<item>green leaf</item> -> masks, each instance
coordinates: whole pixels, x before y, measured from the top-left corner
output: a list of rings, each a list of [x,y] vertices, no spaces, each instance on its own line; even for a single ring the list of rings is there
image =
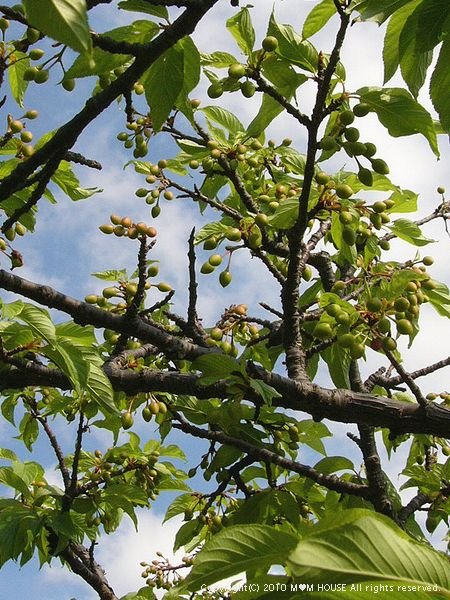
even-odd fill
[[[410,584],[421,583],[440,586],[450,594],[450,569],[447,557],[428,547],[413,540],[390,519],[377,513],[361,509],[351,509],[325,519],[317,526],[313,526],[289,557],[287,563],[290,571],[296,579],[310,583],[351,583],[359,581],[381,581],[386,580]]]
[[[349,352],[342,348],[336,343],[321,352],[322,359],[327,363],[332,380],[336,387],[339,388],[350,389],[349,370],[351,359]]]
[[[430,302],[439,314],[446,317],[450,317],[450,300],[449,289],[445,284],[438,282],[437,287],[426,292]]]
[[[118,281],[122,279],[127,279],[127,274],[125,269],[120,270],[109,270],[102,272],[98,272],[92,273],[92,277],[93,276],[101,280],[108,281]]]
[[[398,237],[416,246],[423,246],[435,242],[435,240],[424,237],[420,228],[416,223],[406,219],[398,219],[388,228]]]
[[[101,367],[91,361],[89,364],[88,378],[87,382],[86,389],[90,396],[99,406],[101,410],[106,416],[110,414],[119,412],[114,403],[114,394],[111,383]]]
[[[193,109],[188,97],[189,93],[196,87],[199,82],[201,73],[201,67],[200,54],[196,46],[191,37],[186,36],[175,45],[183,52],[184,62],[184,76],[182,89],[176,102],[176,106],[192,121],[193,117]]]
[[[277,116],[283,112],[282,106],[274,99],[266,94],[263,94],[261,106],[258,113],[249,126],[247,132],[249,136],[257,138],[261,133],[265,131],[268,126]]]
[[[192,520],[187,522],[181,526],[176,535],[173,550],[175,552],[180,548],[184,546],[189,543],[198,532],[202,525],[195,519]]]
[[[307,16],[303,24],[302,35],[303,38],[309,38],[323,28],[332,16],[336,14],[336,7],[333,0],[322,0],[313,8]]]
[[[52,177],[52,181],[57,184],[60,188],[71,200],[75,201],[91,197],[93,194],[102,192],[102,190],[98,188],[81,188],[78,178],[75,175],[69,162],[65,161],[61,161],[60,165]]]
[[[432,51],[419,52],[416,45],[417,31],[419,15],[417,9],[408,18],[401,32],[399,43],[400,65],[402,76],[412,94],[416,99],[420,88],[424,85],[427,70],[431,63],[433,54]]]
[[[197,556],[192,570],[176,591],[188,590],[193,591],[225,578],[233,576],[250,569],[265,568],[275,564],[283,564],[285,559],[297,544],[297,537],[293,535],[266,525],[240,525],[233,527],[228,527],[215,536],[200,552]]]
[[[17,474],[14,471],[11,467],[0,467],[0,483],[9,487],[15,490],[19,494],[20,494],[26,498],[30,497],[30,491],[28,488],[28,484]]]
[[[431,50],[442,41],[442,37],[446,28],[447,19],[450,17],[450,4],[445,0],[423,0],[418,8],[418,21],[416,33],[416,47],[419,52],[423,52]]]
[[[250,381],[250,387],[258,393],[262,398],[265,404],[271,406],[273,398],[282,397],[273,387],[260,380],[256,380],[252,379]]]
[[[293,64],[303,69],[313,73],[317,72],[318,64],[318,52],[310,42],[306,40],[302,40],[291,25],[284,25],[277,23],[273,11],[270,18],[268,30],[268,35],[273,36],[277,39],[279,44],[276,53],[281,56]]]
[[[168,19],[168,14],[166,6],[150,6],[147,0],[124,0],[118,3],[119,9],[130,11],[146,13],[159,18]]]
[[[97,47],[93,49],[92,57],[88,55],[79,55],[65,74],[65,78],[79,78],[88,76],[97,75],[108,72],[129,62],[133,57],[129,55],[112,53],[103,50]],[[106,38],[110,38],[115,41],[123,41],[131,43],[148,43],[159,31],[159,26],[151,21],[138,20],[129,25],[113,29],[102,34]]]
[[[199,498],[192,494],[186,493],[187,494],[182,494],[176,497],[169,506],[165,514],[163,522],[164,523],[179,514],[184,513],[187,509],[192,508],[200,505]]]
[[[436,65],[431,79],[430,88],[430,94],[434,107],[438,113],[442,126],[446,132],[450,132],[450,101],[448,91],[450,88],[450,70],[448,66],[450,63],[450,35],[448,34],[441,47]]]
[[[24,80],[23,75],[25,71],[30,65],[30,61],[27,54],[25,54],[16,50],[11,56],[10,63],[7,70],[8,74],[9,82],[12,94],[15,100],[20,107],[23,107],[23,102],[28,85],[28,81]]]
[[[146,72],[141,79],[141,81],[145,89],[145,95],[151,109],[152,126],[156,131],[160,129],[172,110],[183,87],[184,79],[184,53],[179,46],[173,46],[166,51]]]
[[[344,470],[348,470],[353,472],[355,468],[353,462],[349,459],[345,457],[339,456],[327,456],[315,464],[313,468],[321,473],[329,475],[329,474],[338,472]]]
[[[406,20],[421,0],[414,0],[413,2],[401,8],[392,15],[387,26],[384,41],[383,52],[384,74],[384,83],[390,80],[395,73],[399,65],[400,58],[399,53],[399,44],[400,36]]]
[[[239,132],[241,132],[245,130],[244,126],[234,114],[224,108],[212,106],[209,106],[201,109],[202,111],[208,119],[222,126],[234,136]]]
[[[193,363],[193,367],[203,372],[202,383],[205,379],[205,385],[229,377],[232,372],[240,370],[240,366],[237,360],[231,356],[217,353],[212,354],[208,354],[198,357]]]
[[[201,53],[201,61],[202,65],[207,66],[211,66],[215,68],[226,68],[232,64],[239,62],[239,60],[234,56],[226,52],[217,51],[210,54]]]
[[[436,134],[431,116],[421,105],[416,102],[409,92],[400,88],[387,88],[365,87],[357,90],[362,102],[369,104],[372,111],[376,112],[379,120],[388,130],[389,134],[394,137],[406,136],[419,133],[425,136],[428,141],[431,148],[437,157],[439,155]]]
[[[52,347],[47,346],[41,349],[42,354],[51,359],[54,363],[67,377],[79,395],[87,382],[88,370],[88,365],[83,358],[80,350],[67,341],[63,339]]]
[[[27,303],[23,303],[22,308],[18,317],[27,323],[35,334],[39,337],[45,340],[51,345],[56,342],[55,327],[51,320],[47,311],[41,308]]]
[[[55,331],[58,338],[64,338],[70,340],[74,343],[84,346],[91,347],[95,345],[96,343],[94,328],[86,325],[82,326],[72,321],[69,321],[64,323],[60,323],[55,326]]]
[[[41,0],[37,2],[34,0],[23,0],[27,19],[31,25],[57,41],[68,46],[74,50],[81,53],[90,52],[92,49],[92,45],[88,22],[86,0]]]
[[[410,2],[412,0],[353,0],[350,5],[349,10],[354,10],[359,12],[362,20],[366,20],[375,21],[380,24],[384,22],[392,14]]]
[[[226,25],[227,28],[233,36],[240,48],[247,56],[252,53],[255,41],[255,33],[253,28],[249,11],[247,8],[242,8],[237,14],[227,20]]]

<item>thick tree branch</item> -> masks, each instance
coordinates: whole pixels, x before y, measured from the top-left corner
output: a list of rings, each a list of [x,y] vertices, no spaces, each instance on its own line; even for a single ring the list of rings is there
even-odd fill
[[[0,288],[19,294],[50,308],[55,308],[69,315],[78,323],[82,325],[89,324],[102,328],[112,329],[123,334],[136,337],[142,341],[152,343],[162,351],[179,359],[186,358],[192,359],[203,354],[217,351],[217,349],[200,347],[188,341],[182,340],[152,325],[146,323],[137,316],[133,318],[126,315],[122,316],[108,312],[65,295],[48,286],[39,285],[0,269]]]
[[[173,422],[173,427],[196,437],[216,441],[226,445],[236,447],[255,459],[267,463],[275,464],[309,478],[315,482],[337,492],[355,495],[361,497],[367,497],[368,491],[367,486],[363,485],[339,480],[336,476],[325,475],[308,466],[286,458],[279,455],[266,448],[257,447],[241,439],[230,436],[220,431],[205,430],[194,426],[190,424],[178,415],[176,415],[178,422]]]
[[[12,173],[4,178],[0,184],[0,203],[10,196],[38,167],[45,163],[53,157],[58,157],[60,161],[65,154],[74,144],[83,130],[121,95],[125,93],[162,54],[179,40],[193,31],[197,24],[210,9],[216,4],[218,0],[205,0],[192,4],[175,22],[165,29],[153,40],[149,44],[143,45],[139,56],[128,69],[106,88],[88,100],[82,110],[66,124],[59,128],[53,137],[30,157],[17,166]]]
[[[100,600],[119,600],[107,580],[104,571],[98,563],[92,559],[89,550],[80,544],[73,542],[69,542],[68,546],[59,554],[69,565],[74,573],[78,575],[98,593]]]

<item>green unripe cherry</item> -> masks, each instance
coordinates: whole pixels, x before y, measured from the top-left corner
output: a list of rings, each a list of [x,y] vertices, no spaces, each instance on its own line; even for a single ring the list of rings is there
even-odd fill
[[[265,51],[270,52],[274,51],[277,49],[278,45],[278,41],[276,37],[272,36],[267,36],[263,39],[262,43],[262,47]]]
[[[353,344],[355,342],[355,338],[353,334],[349,333],[346,333],[339,336],[338,335],[337,341],[340,346],[344,348],[350,348]]]
[[[320,147],[325,151],[331,151],[337,148],[337,144],[335,138],[331,136],[325,136],[320,142]]]
[[[128,429],[132,427],[134,422],[133,416],[131,412],[128,411],[121,414],[121,422],[123,429]]]
[[[218,254],[214,254],[210,256],[208,260],[209,264],[215,267],[219,266],[222,262],[222,256]]]
[[[160,282],[157,286],[157,287],[160,292],[166,293],[172,291],[172,286],[169,284],[165,282]]]
[[[220,285],[225,288],[226,287],[230,284],[232,280],[232,276],[230,271],[226,270],[220,273],[219,278]]]
[[[360,168],[360,169],[358,173],[358,178],[360,182],[369,187],[373,186],[373,175],[370,169],[364,168]]]
[[[387,208],[385,203],[382,201],[378,201],[373,204],[372,208],[374,211],[374,212],[379,214],[384,212],[386,209]]]
[[[326,173],[324,172],[320,172],[315,175],[315,179],[318,184],[323,185],[327,184],[330,180],[330,176]]]
[[[391,352],[395,351],[397,347],[397,343],[396,342],[392,337],[388,336],[382,339],[382,346],[385,351]]]
[[[317,324],[314,328],[313,333],[314,336],[320,339],[328,339],[332,337],[333,335],[333,331],[331,327],[328,323],[327,323],[322,322]]]
[[[370,142],[366,142],[365,144],[366,148],[364,155],[365,157],[369,158],[375,155],[377,151],[377,149],[376,145]]]
[[[367,309],[371,312],[378,312],[381,310],[382,306],[382,302],[380,298],[374,297],[372,297],[367,300],[366,305]]]
[[[336,194],[339,198],[346,199],[350,198],[353,194],[354,193],[352,189],[348,184],[342,183],[343,184],[338,184],[336,187]]]
[[[246,81],[242,83],[241,82],[240,88],[241,92],[244,97],[249,98],[253,97],[256,91],[256,88],[254,84],[250,81]]]
[[[342,234],[342,238],[345,243],[350,246],[351,246],[355,243],[356,239],[356,233],[351,227],[347,226],[346,225],[343,229]]]
[[[241,78],[246,74],[246,70],[245,66],[240,63],[233,63],[228,69],[228,76],[233,79],[237,79],[237,80]]]
[[[225,235],[228,240],[231,241],[237,242],[241,240],[242,236],[241,231],[237,228],[231,227],[226,230],[226,231]]]
[[[361,343],[355,341],[350,347],[350,355],[352,359],[356,360],[360,358],[364,355],[365,350],[365,346]]]
[[[360,133],[358,129],[354,127],[349,127],[344,130],[344,136],[348,142],[357,142],[360,136]]]
[[[363,117],[367,115],[370,111],[370,107],[367,103],[361,102],[353,107],[353,112],[356,117]]]
[[[341,211],[339,215],[339,219],[341,223],[346,225],[350,224],[353,220],[353,214],[348,211]]]
[[[339,114],[339,119],[342,125],[346,126],[352,124],[355,118],[355,117],[354,113],[350,110],[345,110]]]
[[[76,83],[75,79],[70,78],[68,79],[64,79],[62,82],[62,86],[66,91],[70,92],[74,90],[76,85]]]
[[[44,50],[37,48],[29,51],[29,56],[30,60],[40,60],[44,54]]]
[[[396,324],[398,333],[404,335],[412,335],[414,330],[412,323],[409,320],[405,319],[399,319]]]
[[[219,82],[215,82],[209,86],[207,90],[207,94],[211,99],[215,99],[220,98],[223,94],[224,90],[222,84]]]
[[[386,162],[382,159],[373,159],[371,162],[373,170],[377,173],[380,174],[385,175],[389,174],[390,171],[388,166]]]
[[[49,78],[49,71],[44,69],[40,70],[39,69],[34,78],[34,81],[38,84],[42,84],[46,82]]]

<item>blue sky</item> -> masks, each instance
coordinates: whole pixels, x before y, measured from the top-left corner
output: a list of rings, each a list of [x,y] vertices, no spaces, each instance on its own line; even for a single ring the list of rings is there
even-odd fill
[[[111,213],[129,215],[135,220],[151,221],[148,207],[133,194],[144,180],[129,168],[123,172],[122,165],[131,158],[116,139],[117,133],[123,129],[124,117],[119,107],[111,106],[97,121],[89,132],[82,135],[75,150],[100,161],[104,168],[102,172],[79,168],[77,172],[84,187],[96,186],[105,190],[88,200],[73,203],[56,189],[57,207],[41,202],[35,234],[26,236],[14,245],[25,256],[25,265],[19,274],[36,282],[45,282],[68,294],[82,298],[88,293],[100,292],[103,285],[89,275],[95,271],[126,266],[131,272],[135,268],[137,243],[100,235],[97,227],[107,221]],[[438,163],[421,136],[392,139],[380,127],[375,117],[370,116],[358,123],[363,137],[374,141],[391,167],[392,181],[420,193],[420,215],[428,214],[440,202],[435,190],[439,184],[450,189],[449,146],[447,136],[441,139],[441,159]],[[162,497],[149,514],[143,514],[140,535],[135,535],[129,522],[99,548],[98,559],[102,561],[119,596],[141,585],[139,561],[149,559],[156,550],[170,551],[176,525],[170,523],[164,530],[158,524],[169,499]],[[175,299],[175,311],[185,311],[187,271],[187,240],[192,226],[201,222],[197,208],[188,204],[185,199],[165,204],[156,224],[159,234],[154,256],[161,261],[161,279],[168,281],[178,290]],[[215,276],[201,277],[200,311],[206,325],[213,325],[228,304],[244,302],[250,306],[250,313],[255,314],[261,299],[276,306],[279,302],[279,291],[266,276],[259,264],[247,257],[240,257],[233,266],[234,284],[225,290],[219,287]],[[83,582],[55,566],[38,571],[34,561],[20,570],[12,563],[0,570],[0,599],[21,600],[32,594],[33,600],[90,600],[96,597]],[[348,75],[348,90],[356,89],[362,85],[382,85],[381,47],[383,33],[374,23],[353,27],[342,56]],[[36,138],[42,133],[63,123],[81,107],[85,93],[93,84],[92,79],[80,82],[71,95],[56,86],[60,78],[57,72],[46,86],[30,86],[25,108],[38,108],[41,116],[29,125]],[[408,356],[406,366],[410,369],[445,357],[449,326],[426,308],[427,327],[421,332],[416,345]],[[225,19],[234,12],[228,2],[220,1],[195,34],[198,47],[207,52],[218,49],[230,51],[240,56],[230,36],[224,32]],[[275,0],[277,19],[300,28],[304,17],[316,1]],[[304,133],[287,117],[281,117],[271,126],[268,136],[280,141],[288,135],[300,150],[305,147]],[[142,15],[115,12],[113,19],[105,6],[92,11],[91,27],[100,31],[126,23]],[[223,101],[247,124],[258,109],[258,99],[243,103],[240,95],[228,95]],[[449,241],[440,222],[427,226],[426,235],[441,241],[425,251],[437,257],[448,257]],[[258,0],[258,8],[253,13],[259,41],[263,37],[272,5],[269,0]],[[334,426],[337,436],[334,446],[327,444],[331,452],[353,451],[344,433],[352,427]],[[42,462],[52,473],[54,461],[45,442],[39,442],[35,447],[32,458]],[[169,157],[174,150],[171,142],[157,139],[151,149],[150,160]],[[335,27],[331,23],[314,41],[317,47],[328,51]],[[10,438],[13,433],[10,427],[0,424],[0,444],[18,450],[18,444]],[[449,283],[447,258],[430,269],[435,278]],[[93,447],[108,447],[112,441],[93,431],[89,442]],[[445,387],[444,372],[429,379],[427,392]],[[0,115],[5,121],[7,112],[20,117],[21,110],[9,103],[2,108]],[[70,450],[73,428],[57,428],[65,443]],[[392,256],[405,258],[405,244],[393,244]],[[198,443],[182,442],[189,457],[198,452]],[[364,369],[370,374],[376,367],[380,357],[370,352],[370,364]],[[302,460],[315,462],[319,457],[303,449]],[[344,167],[346,159],[339,155],[331,166],[335,169]],[[299,95],[300,102],[311,103],[311,94],[306,91]],[[205,98],[205,82],[191,95]],[[148,437],[148,427],[139,426],[138,434]],[[397,472],[398,456],[389,469],[393,474]],[[406,246],[411,258],[416,249]],[[402,85],[397,79],[388,85]]]

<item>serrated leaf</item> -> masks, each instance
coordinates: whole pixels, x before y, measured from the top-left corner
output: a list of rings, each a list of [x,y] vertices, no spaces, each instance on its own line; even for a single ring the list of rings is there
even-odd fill
[[[93,75],[97,75],[108,72],[129,62],[134,57],[124,54],[111,53],[95,47],[91,55],[81,55],[76,58],[74,62],[65,74],[65,78],[79,78]],[[129,25],[112,29],[101,34],[106,38],[110,38],[115,41],[123,41],[136,44],[143,43],[148,43],[159,31],[159,27],[156,23],[146,20],[138,20]]]
[[[349,459],[345,457],[339,456],[327,456],[315,464],[313,468],[321,473],[325,474],[329,474],[338,472],[344,470],[354,471],[354,466],[353,462]]]
[[[64,323],[60,323],[55,326],[55,331],[58,338],[60,337],[68,339],[75,343],[85,346],[90,347],[94,346],[96,344],[96,340],[93,326],[82,326],[72,321],[69,321]]]
[[[92,277],[93,276],[101,280],[108,281],[119,281],[123,279],[127,279],[127,273],[125,269],[120,270],[109,270],[102,272],[98,272],[92,273]]]
[[[178,496],[174,499],[167,509],[164,517],[163,522],[164,523],[179,514],[184,513],[188,509],[193,507],[199,504],[197,496],[187,493]]]
[[[299,67],[310,72],[316,72],[318,67],[318,52],[310,42],[301,38],[291,25],[283,25],[276,22],[274,12],[272,12],[268,28],[268,35],[273,36],[278,40],[278,46],[276,53]]]
[[[117,413],[119,412],[114,403],[114,395],[111,383],[101,367],[90,361],[86,389],[90,396],[99,406],[102,412],[106,415]]]
[[[71,200],[76,201],[83,199],[86,199],[97,193],[103,192],[98,188],[82,188],[78,179],[73,171],[69,162],[65,161],[61,161],[60,165],[53,175],[51,179]]]
[[[18,317],[27,323],[34,333],[39,337],[45,340],[50,344],[54,344],[56,340],[55,327],[51,320],[47,311],[39,307],[27,303],[23,303],[22,308]]]
[[[435,242],[435,240],[426,238],[423,234],[419,226],[415,223],[406,219],[398,219],[391,224],[389,228],[396,236],[416,246],[423,246]]]
[[[238,134],[237,133],[245,130],[244,126],[234,114],[224,108],[212,106],[208,106],[201,109],[201,110],[205,115],[208,119],[224,127],[229,132],[234,135]]]
[[[281,394],[271,386],[260,380],[250,379],[250,387],[258,393],[262,398],[264,403],[270,406],[272,403],[273,398],[281,397]]]
[[[375,21],[380,24],[384,22],[390,16],[395,12],[412,0],[353,0],[350,5],[349,10],[351,10],[359,12],[362,20],[366,20]]]
[[[217,68],[225,68],[232,64],[240,62],[237,58],[229,53],[217,51],[210,54],[201,53],[201,61],[202,65],[207,66],[211,66]]]
[[[35,27],[50,37],[80,53],[89,52],[92,50],[92,44],[87,15],[87,8],[85,0],[41,0],[37,2],[34,0],[23,0],[27,19],[31,26]]]
[[[336,14],[336,7],[333,0],[322,0],[313,8],[307,16],[303,24],[302,35],[303,38],[309,38],[323,28],[332,16]]]
[[[9,82],[12,94],[15,100],[20,107],[23,107],[23,102],[28,85],[28,81],[24,80],[23,75],[25,71],[30,65],[30,61],[27,54],[15,50],[11,55],[9,65],[7,70]]]
[[[357,90],[362,102],[369,104],[371,110],[376,113],[380,122],[387,128],[390,135],[394,137],[407,136],[417,133],[421,133],[428,141],[431,148],[437,157],[439,154],[436,134],[431,116],[421,105],[416,102],[409,92],[400,88],[387,88],[365,87]]]
[[[229,377],[232,372],[240,370],[239,362],[231,356],[220,353],[215,353],[213,354],[208,354],[198,357],[193,363],[193,367],[198,370],[202,371],[203,375],[209,379],[213,378],[215,382]]]
[[[450,103],[448,91],[450,88],[450,70],[448,66],[450,63],[450,36],[448,34],[441,47],[436,65],[431,79],[430,88],[430,94],[434,107],[439,115],[440,121],[445,131],[450,133]]]
[[[152,6],[145,0],[124,0],[118,3],[119,9],[130,11],[140,12],[154,16],[160,18],[167,19],[168,15],[167,8],[164,6]]]
[[[329,583],[389,580],[413,584],[422,583],[441,586],[448,594],[450,590],[450,570],[448,559],[438,552],[413,540],[390,519],[372,511],[361,509],[350,509],[334,515],[311,528],[289,557],[287,563],[291,573],[295,579],[315,583]]]
[[[297,537],[293,535],[266,525],[240,525],[233,527],[228,527],[215,536],[211,541],[207,543],[197,556],[193,568],[187,577],[175,591],[189,590],[194,591],[218,581],[241,573],[250,569],[267,568],[274,564],[283,564],[285,559],[296,545]]]
[[[416,44],[417,30],[419,15],[416,9],[408,18],[400,34],[399,45],[400,67],[403,78],[412,94],[416,98],[425,81],[427,70],[431,63],[433,52],[428,50],[424,52],[418,51]]]
[[[339,388],[350,389],[349,371],[351,360],[349,352],[342,348],[336,343],[334,344],[322,351],[321,355],[323,359],[327,364],[331,378],[336,387]]]
[[[184,51],[178,46],[174,46],[170,48],[149,68],[141,79],[141,81],[145,89],[145,95],[151,110],[152,125],[155,131],[159,130],[170,114],[183,87],[184,79]]]
[[[240,48],[247,56],[252,53],[255,41],[255,33],[252,24],[250,14],[248,9],[244,7],[235,15],[227,20],[226,25],[227,28],[233,36]]]

